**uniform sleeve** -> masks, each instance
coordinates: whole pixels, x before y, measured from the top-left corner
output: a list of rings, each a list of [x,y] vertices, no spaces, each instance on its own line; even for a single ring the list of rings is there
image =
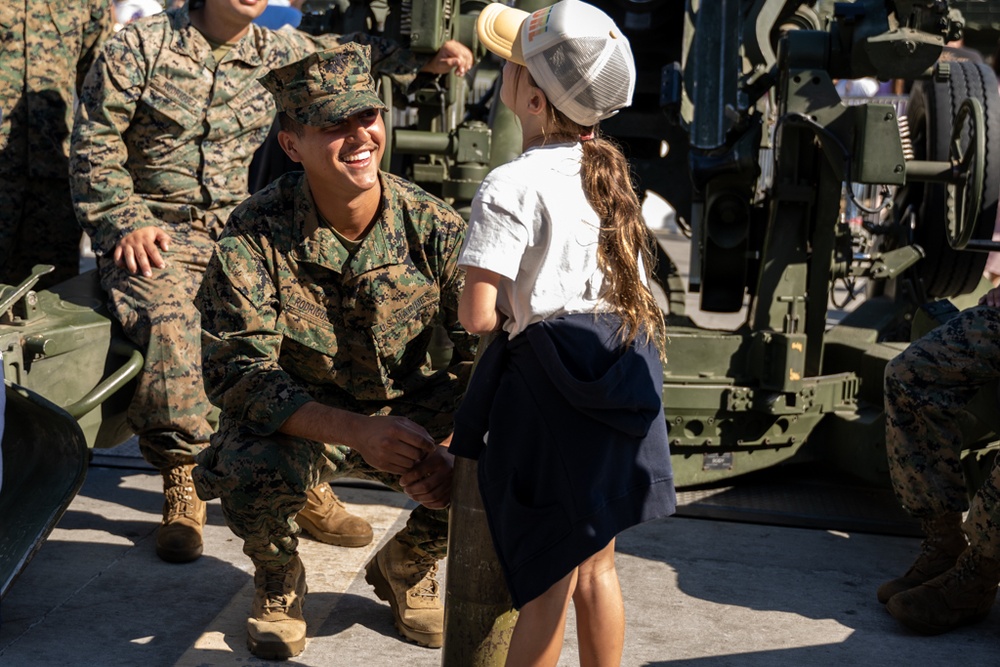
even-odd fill
[[[127,168],[128,151],[124,136],[130,125],[145,84],[146,65],[140,56],[138,46],[129,42],[136,31],[122,31],[108,41],[87,75],[81,93],[72,135],[70,158],[70,182],[77,219],[90,238],[97,254],[109,254],[122,236],[137,229],[157,224],[144,202],[135,194],[133,180]]]
[[[264,252],[246,237],[231,232],[221,240],[209,263],[196,300],[202,319],[202,351],[205,388],[210,400],[224,412],[258,435],[269,435],[277,432],[285,421],[304,404],[313,400],[312,396],[278,365],[282,338],[278,325],[277,298],[271,270],[264,260]],[[235,229],[240,226],[238,212],[232,215],[228,224]]]
[[[466,223],[455,211],[447,211],[448,215],[441,215],[436,228],[438,231],[436,252],[439,271],[438,281],[440,286],[443,325],[454,346],[451,365],[463,362],[470,362],[474,359],[479,338],[467,332],[461,325],[458,318],[458,305],[460,296],[464,286],[464,271],[459,267],[458,259],[465,235]]]
[[[113,15],[110,4],[105,0],[90,0],[90,19],[84,26],[82,33],[80,57],[77,62],[76,89],[78,96],[82,88],[86,75],[93,64],[104,42],[113,32]]]

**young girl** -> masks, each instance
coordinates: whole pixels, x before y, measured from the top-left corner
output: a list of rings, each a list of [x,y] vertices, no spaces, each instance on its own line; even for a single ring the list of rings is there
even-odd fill
[[[458,262],[466,269],[466,285],[459,304],[459,318],[468,331],[481,334],[501,330],[480,361],[457,419],[451,452],[479,459],[480,489],[497,553],[515,606],[521,609],[508,652],[507,665],[555,665],[560,654],[569,600],[574,600],[582,665],[620,665],[624,640],[624,609],[614,561],[614,536],[634,524],[674,513],[675,499],[661,398],[662,370],[657,349],[665,340],[662,314],[646,283],[645,268],[651,265],[649,239],[623,154],[598,130],[598,122],[630,104],[636,76],[628,41],[604,12],[577,0],[566,0],[531,14],[496,3],[486,6],[476,26],[483,45],[506,59],[500,98],[521,120],[523,154],[488,175],[474,199],[468,235]]]

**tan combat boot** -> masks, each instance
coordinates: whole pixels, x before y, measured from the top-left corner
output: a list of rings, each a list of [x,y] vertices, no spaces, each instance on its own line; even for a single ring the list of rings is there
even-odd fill
[[[985,618],[993,605],[1000,582],[1000,561],[985,557],[969,547],[959,558],[955,566],[943,574],[915,588],[899,593],[891,598],[886,606],[889,613],[907,627],[921,634],[930,635],[940,634],[964,625],[975,623]]]
[[[284,566],[257,566],[254,575],[255,592],[250,617],[247,621],[248,648],[253,655],[265,659],[285,659],[299,655],[303,651],[306,641],[306,624],[302,612],[306,588],[305,571],[301,560],[297,555]]]
[[[921,524],[926,537],[921,544],[921,550],[916,560],[905,574],[881,585],[877,592],[878,601],[885,604],[896,594],[917,587],[946,572],[953,567],[967,546],[968,542],[962,529],[962,513],[952,513],[922,520]]]
[[[423,646],[438,648],[442,646],[444,608],[439,594],[439,586],[436,579],[437,563],[432,557],[407,547],[394,537],[366,564],[366,581],[373,586],[378,597],[391,605],[397,631],[407,639]]]
[[[328,484],[324,483],[307,491],[307,501],[305,507],[297,514],[296,521],[312,537],[325,543],[346,547],[360,547],[370,544],[373,538],[372,526],[362,518],[350,513]]]
[[[156,553],[164,561],[175,563],[191,562],[201,556],[203,550],[202,529],[206,520],[206,503],[197,496],[191,474],[195,464],[185,464],[176,466],[162,470],[164,489],[163,519],[157,533],[156,542]]]

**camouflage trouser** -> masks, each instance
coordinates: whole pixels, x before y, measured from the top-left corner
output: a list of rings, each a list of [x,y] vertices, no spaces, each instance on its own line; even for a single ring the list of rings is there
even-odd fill
[[[257,564],[273,563],[284,564],[297,553],[299,528],[294,518],[306,503],[306,491],[322,483],[345,477],[376,480],[400,492],[399,475],[375,470],[355,451],[341,445],[328,445],[283,435],[258,436],[232,423],[223,415],[219,430],[212,438],[212,445],[200,455],[194,473],[196,490],[203,499],[220,498],[226,523],[237,536],[244,540],[244,552]],[[368,414],[404,416],[421,425],[439,442],[453,431],[453,415],[467,378],[453,378],[420,396],[397,400],[388,405],[356,405],[354,411]],[[395,536],[403,543],[439,559],[445,556],[447,544],[448,514],[446,510],[431,510],[419,505],[411,513],[405,527]]]
[[[909,513],[918,518],[931,517],[969,509],[967,490],[960,460],[963,444],[960,421],[969,402],[983,385],[1000,380],[1000,310],[986,307],[967,310],[908,346],[906,350],[887,365],[885,373],[886,438],[889,468],[896,495]],[[999,458],[989,477],[975,495],[964,527],[971,543],[988,555],[1000,558],[1000,462]]]
[[[208,418],[212,408],[204,389],[201,360],[200,315],[194,305],[194,299],[214,247],[214,234],[208,234],[197,220],[191,230],[183,234],[167,228],[171,238],[169,251],[163,254],[166,265],[163,269],[154,269],[151,277],[130,274],[126,268],[117,268],[111,258],[101,257],[98,262],[102,286],[109,296],[111,309],[123,327],[126,335],[143,350],[145,360],[127,416],[129,424],[139,437],[140,451],[149,463],[160,469],[193,462],[194,456],[207,444],[212,431]]]
[[[35,289],[44,289],[79,274],[79,248],[82,233],[73,210],[68,177],[58,179],[44,178],[28,178],[26,174],[0,174],[0,284],[16,285],[27,278],[34,264],[52,264],[56,270],[41,278]]]

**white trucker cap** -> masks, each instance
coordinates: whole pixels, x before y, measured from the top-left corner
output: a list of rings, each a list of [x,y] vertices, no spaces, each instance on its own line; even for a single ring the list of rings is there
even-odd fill
[[[588,127],[614,114],[631,103],[636,78],[634,61],[629,43],[610,17],[596,7],[579,0],[563,0],[553,5],[530,13],[497,2],[487,5],[480,14],[477,23],[478,37],[487,49],[506,59],[526,67],[551,104],[573,121]]]

